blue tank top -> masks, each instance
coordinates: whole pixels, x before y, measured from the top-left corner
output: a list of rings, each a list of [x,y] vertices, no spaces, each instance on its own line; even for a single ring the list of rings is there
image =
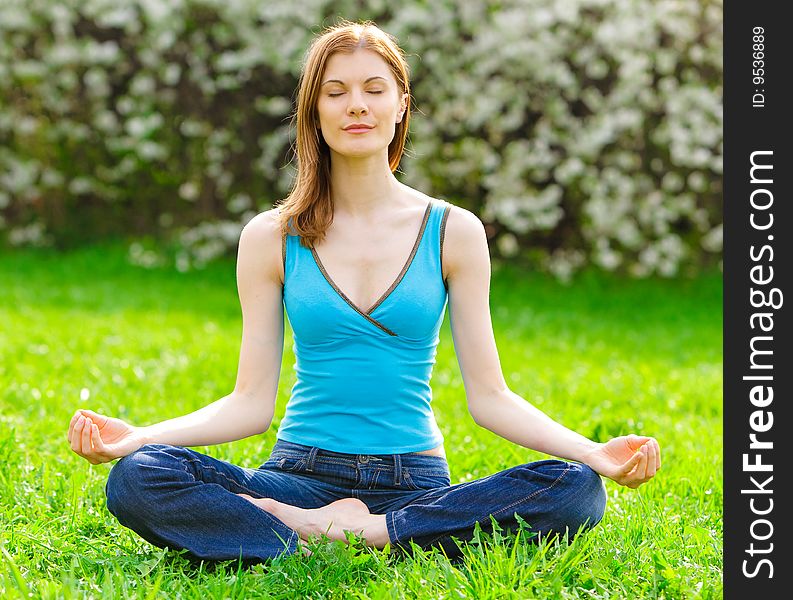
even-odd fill
[[[447,290],[441,268],[441,252],[446,222],[451,206],[444,201],[434,199],[428,203],[415,244],[398,277],[371,308],[355,306],[328,274],[315,251],[302,246],[297,235],[284,235],[284,305],[293,332],[296,379],[277,434],[278,439],[344,453],[381,454],[415,452],[433,448],[444,442],[431,407],[432,393],[430,381],[447,301]]]

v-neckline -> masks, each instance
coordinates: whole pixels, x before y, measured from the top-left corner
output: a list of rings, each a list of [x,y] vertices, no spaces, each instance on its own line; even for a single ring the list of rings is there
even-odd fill
[[[429,201],[425,210],[419,231],[411,251],[398,276],[390,286],[368,310],[364,311],[352,302],[349,297],[345,294],[333,280],[325,268],[317,252],[313,246],[311,252],[318,267],[329,284],[346,303],[360,314],[378,326],[383,327],[379,323],[373,320],[370,315],[396,288],[404,277],[414,258],[420,245],[429,217],[433,201]],[[387,330],[390,334],[395,335],[391,331]]]

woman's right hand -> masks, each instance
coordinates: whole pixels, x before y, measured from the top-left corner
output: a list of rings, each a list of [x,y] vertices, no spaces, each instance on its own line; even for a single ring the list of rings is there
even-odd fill
[[[93,464],[105,463],[132,453],[146,443],[140,428],[132,426],[120,419],[101,415],[92,411],[84,409],[79,409],[72,418],[69,425],[68,440],[72,450]]]

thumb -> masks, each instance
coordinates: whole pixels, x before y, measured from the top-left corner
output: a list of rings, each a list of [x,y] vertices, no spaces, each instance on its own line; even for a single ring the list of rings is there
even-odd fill
[[[626,475],[631,472],[636,465],[640,462],[642,456],[640,452],[636,452],[629,460],[619,467],[619,473],[622,475]]]

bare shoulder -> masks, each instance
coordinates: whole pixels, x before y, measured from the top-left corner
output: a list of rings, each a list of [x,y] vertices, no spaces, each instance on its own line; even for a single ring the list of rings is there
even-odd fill
[[[238,266],[250,269],[251,274],[255,273],[274,281],[283,282],[282,241],[281,228],[277,217],[278,209],[274,208],[257,214],[245,225],[240,235],[238,254]]]
[[[477,215],[470,211],[462,207],[447,203],[450,208],[449,214],[446,225],[446,235],[465,240],[472,241],[471,236],[475,239],[481,235],[483,236],[485,232],[483,223]]]
[[[243,229],[243,234],[247,231],[255,233],[253,235],[277,238],[280,244],[281,233],[278,218],[278,208],[273,208],[259,213],[248,222]]]
[[[445,226],[442,261],[444,266],[444,277],[453,277],[464,268],[486,268],[489,264],[489,253],[486,233],[484,225],[478,216],[465,208],[450,204],[450,209]]]

